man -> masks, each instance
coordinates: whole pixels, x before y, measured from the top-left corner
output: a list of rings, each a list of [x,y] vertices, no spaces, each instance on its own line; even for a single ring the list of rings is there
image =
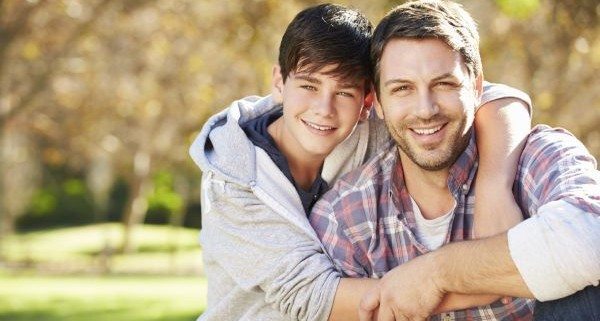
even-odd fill
[[[361,319],[370,320],[378,308],[378,320],[424,320],[433,314],[449,293],[480,294],[533,298],[544,301],[561,298],[589,286],[579,303],[580,311],[566,319],[553,315],[559,320],[593,320],[598,317],[592,305],[600,299],[597,286],[600,276],[600,174],[596,169],[596,162],[581,143],[564,130],[540,126],[533,129],[525,145],[514,182],[514,196],[527,219],[505,233],[481,240],[458,242],[438,249],[441,245],[473,238],[474,177],[478,167],[478,157],[473,125],[474,109],[481,94],[483,77],[475,23],[459,5],[444,1],[417,1],[402,5],[391,11],[378,25],[372,39],[371,56],[374,67],[378,115],[384,119],[395,144],[356,171],[340,179],[313,209],[310,221],[343,275],[355,277],[383,277],[377,286],[364,297],[361,304]],[[533,304],[530,300],[505,297],[489,305],[434,316],[431,320],[531,320]]]

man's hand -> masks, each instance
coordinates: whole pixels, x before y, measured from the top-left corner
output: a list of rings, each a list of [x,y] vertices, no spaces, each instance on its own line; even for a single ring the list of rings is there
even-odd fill
[[[370,321],[374,320],[381,321],[425,321],[440,303],[445,293],[441,289],[436,282],[435,274],[437,269],[434,262],[428,254],[416,258],[391,270],[380,280],[379,285],[375,287],[364,296],[359,307],[359,316],[361,321]]]

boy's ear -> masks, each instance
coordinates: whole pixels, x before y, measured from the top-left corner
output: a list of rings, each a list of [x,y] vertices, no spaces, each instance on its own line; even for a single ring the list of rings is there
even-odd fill
[[[283,91],[284,85],[283,78],[281,73],[281,69],[279,65],[274,65],[272,71],[272,98],[275,103],[283,103]]]
[[[360,118],[359,120],[366,120],[369,116],[373,106],[374,98],[374,92],[373,88],[371,88],[364,98],[363,109],[362,107]]]

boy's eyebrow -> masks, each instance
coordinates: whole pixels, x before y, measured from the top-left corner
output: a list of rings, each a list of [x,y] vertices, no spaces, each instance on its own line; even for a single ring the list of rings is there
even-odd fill
[[[308,82],[317,84],[321,84],[322,82],[318,79],[309,75],[305,74],[297,74],[294,76],[296,79],[303,80],[308,81]]]
[[[360,82],[344,82],[346,83],[341,83],[339,87],[341,88],[348,89],[346,88],[352,89],[357,88],[361,88],[361,86],[362,86]]]
[[[322,84],[322,81],[317,78],[311,76],[307,74],[296,74],[294,77],[297,79],[307,81],[311,83],[318,84]],[[345,83],[340,83],[339,88],[345,88],[343,89],[352,88],[360,88],[361,86],[362,85],[358,82],[343,82]]]

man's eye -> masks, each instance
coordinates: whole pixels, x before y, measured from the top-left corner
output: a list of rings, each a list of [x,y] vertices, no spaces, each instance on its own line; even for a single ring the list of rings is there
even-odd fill
[[[400,85],[402,86],[393,87],[391,91],[391,93],[396,93],[406,91],[410,89],[411,88],[407,85]]]
[[[301,85],[300,87],[304,89],[312,91],[316,91],[317,89],[317,88],[311,85]]]
[[[458,85],[452,82],[442,81],[437,83],[436,82],[436,87],[443,88],[451,89],[452,88],[456,88],[457,86]]]

